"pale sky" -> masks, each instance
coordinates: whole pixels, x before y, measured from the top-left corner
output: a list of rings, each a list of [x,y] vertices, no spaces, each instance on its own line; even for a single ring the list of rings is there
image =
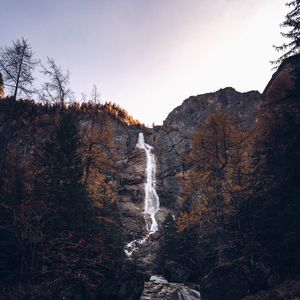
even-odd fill
[[[76,98],[80,101],[82,92],[89,94],[93,84],[97,85],[104,101],[112,101],[120,105],[136,118],[148,125],[161,123],[173,109],[190,96],[213,91],[230,86],[241,92],[252,90],[263,91],[273,72],[269,61],[279,56],[271,46],[282,43],[279,24],[283,21],[287,10],[283,0],[103,0],[0,0],[0,24],[1,32],[0,47],[11,45],[11,41],[24,36],[31,44],[36,57],[45,61],[47,56],[53,57],[60,66],[71,71],[71,85],[76,94]]]

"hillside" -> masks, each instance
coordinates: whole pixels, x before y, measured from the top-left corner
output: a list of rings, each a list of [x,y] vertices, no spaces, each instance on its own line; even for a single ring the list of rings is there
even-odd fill
[[[166,294],[157,299],[176,299],[185,293],[199,298],[199,289],[203,300],[272,299],[295,299],[299,294],[299,258],[300,208],[298,199],[300,166],[299,142],[300,60],[298,55],[285,61],[271,79],[262,95],[256,91],[241,93],[229,87],[215,92],[190,97],[170,113],[162,126],[147,128],[117,105],[88,103],[72,104],[62,108],[58,105],[44,105],[21,99],[15,102],[9,96],[0,100],[0,135],[2,149],[5,140],[9,139],[4,171],[1,180],[1,224],[0,262],[1,296],[6,299],[100,299],[140,300],[145,280],[147,293],[156,293],[157,286]],[[160,201],[159,210],[155,216],[159,230],[151,233],[147,228],[150,218],[143,213],[145,208],[145,185],[150,179]],[[125,244],[145,239],[130,256],[126,257],[124,251]],[[277,284],[285,291],[292,285],[291,296],[276,295]],[[150,275],[162,274],[170,283],[151,281]],[[139,133],[143,133],[145,141],[137,147]],[[149,160],[152,168],[149,176]],[[8,129],[9,117],[12,125]]]

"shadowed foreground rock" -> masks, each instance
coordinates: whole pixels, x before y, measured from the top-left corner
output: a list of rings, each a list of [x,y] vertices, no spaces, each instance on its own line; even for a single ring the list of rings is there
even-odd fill
[[[201,300],[200,293],[196,290],[186,286],[181,283],[168,283],[164,278],[160,277],[153,276],[150,281],[146,282],[145,281],[144,290],[140,300]]]
[[[243,297],[256,291],[268,288],[278,281],[278,276],[275,271],[264,263],[263,259],[258,260],[246,259],[239,259],[239,260],[219,266],[212,270],[200,283],[201,293],[204,300],[239,300]]]
[[[282,300],[291,299],[296,300],[300,299],[300,281],[288,281],[270,290],[260,292],[255,295],[249,296],[242,299],[243,300]]]

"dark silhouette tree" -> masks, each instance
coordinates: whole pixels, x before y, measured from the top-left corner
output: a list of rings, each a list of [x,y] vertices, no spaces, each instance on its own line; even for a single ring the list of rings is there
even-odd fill
[[[42,69],[41,73],[42,73],[50,80],[42,84],[42,88],[39,92],[41,101],[44,102],[54,104],[59,104],[61,108],[64,108],[66,102],[71,100],[73,93],[70,87],[70,75],[69,71],[64,72],[61,66],[57,65],[54,59],[47,57],[47,65],[42,65]]]
[[[47,195],[49,201],[53,203],[57,209],[55,213],[56,217],[59,221],[53,223],[54,228],[50,229],[54,232],[59,232],[64,230],[79,231],[88,224],[88,220],[93,221],[88,216],[90,209],[87,193],[82,184],[82,166],[81,153],[79,152],[80,140],[74,121],[69,113],[63,112],[58,126],[52,134],[42,150],[42,154],[40,181],[39,187],[42,188],[41,194],[44,193],[44,197]]]
[[[278,65],[286,58],[300,52],[300,0],[293,0],[285,4],[293,9],[285,16],[285,21],[281,25],[281,27],[286,27],[291,28],[286,32],[281,32],[281,34],[284,38],[288,39],[288,41],[279,46],[274,46],[275,50],[285,53],[276,60],[271,63]]]
[[[37,61],[33,59],[33,54],[32,49],[28,41],[23,38],[13,41],[13,45],[9,47],[5,47],[0,50],[0,69],[2,72],[4,78],[4,82],[6,86],[11,87],[13,94],[13,99],[16,100],[18,95],[23,93],[28,96],[33,92],[31,89],[34,79],[32,74],[37,63]]]
[[[8,115],[7,113],[6,129],[0,145],[0,191],[2,184],[4,167],[8,145],[12,135],[13,130],[12,126],[13,116],[15,109],[15,103],[18,95],[21,94],[29,95],[33,92],[31,88],[33,83],[34,79],[32,74],[37,63],[37,61],[33,59],[33,53],[30,44],[23,37],[22,39],[14,41],[12,46],[3,48],[0,51],[0,70],[3,76],[5,85],[11,88],[13,96],[12,97],[13,104],[9,108]]]

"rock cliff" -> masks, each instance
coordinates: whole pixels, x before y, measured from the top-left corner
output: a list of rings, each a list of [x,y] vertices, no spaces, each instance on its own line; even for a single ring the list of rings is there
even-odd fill
[[[162,126],[157,126],[152,129],[146,128],[143,129],[146,142],[154,147],[154,151],[157,161],[157,188],[160,199],[161,209],[157,215],[159,226],[169,212],[176,213],[182,204],[182,192],[180,188],[181,184],[180,179],[184,171],[187,171],[190,167],[184,162],[184,155],[191,150],[191,139],[196,130],[207,118],[211,114],[223,109],[227,109],[233,112],[237,118],[239,126],[243,129],[246,129],[253,125],[256,119],[256,113],[261,103],[261,95],[258,91],[253,91],[246,93],[240,93],[231,88],[225,88],[214,93],[210,93],[189,98],[171,112],[164,122]],[[137,131],[132,131],[132,137],[129,143],[123,143],[124,155],[124,162],[127,162],[122,166],[121,182],[126,184],[121,186],[120,195],[120,203],[122,210],[123,218],[129,240],[142,237],[145,233],[145,223],[142,216],[143,208],[143,185],[145,173],[145,157],[144,153],[135,147],[138,135]],[[133,258],[137,261],[139,265],[151,272],[157,271],[155,254],[159,247],[159,243],[161,236],[158,232],[155,236],[151,236],[144,245],[140,246],[138,251],[133,254]],[[120,133],[119,140],[126,140],[127,132]]]
[[[170,113],[162,125],[154,128],[151,136],[149,136],[150,144],[154,145],[157,154],[159,167],[158,174],[159,192],[162,204],[175,209],[181,205],[181,193],[178,181],[181,176],[181,172],[189,168],[184,162],[182,158],[184,153],[188,153],[191,149],[191,138],[196,130],[207,118],[211,114],[223,109],[227,109],[233,112],[241,129],[248,129],[255,121],[256,117],[256,113],[261,103],[261,94],[257,91],[252,91],[245,93],[241,93],[232,88],[228,87],[215,92],[191,97],[187,99]]]

